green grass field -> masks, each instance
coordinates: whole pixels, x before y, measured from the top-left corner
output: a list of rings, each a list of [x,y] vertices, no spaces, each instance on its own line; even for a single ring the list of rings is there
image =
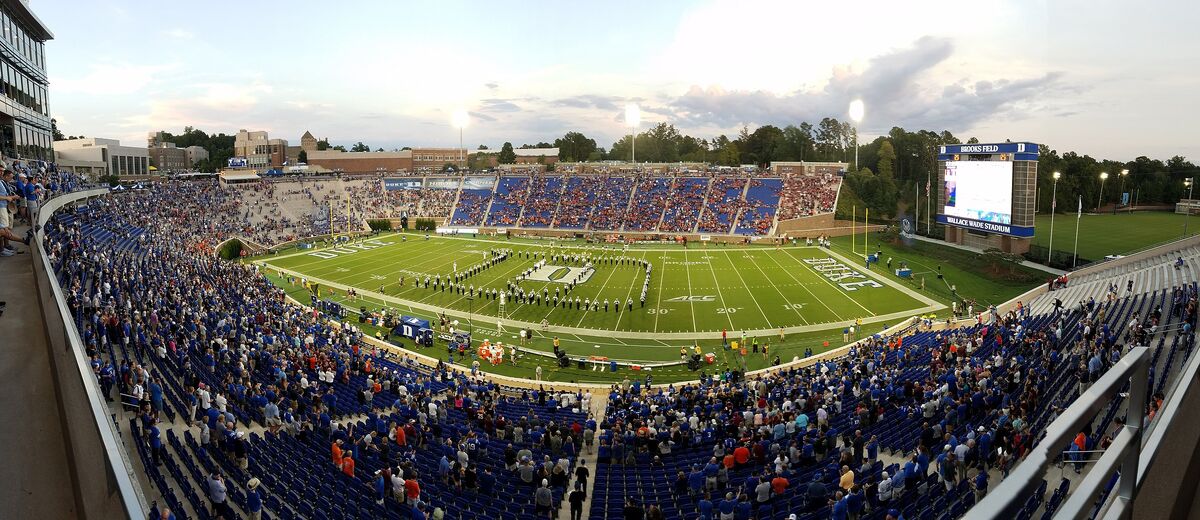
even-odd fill
[[[364,251],[349,247],[319,249],[267,259],[268,265],[288,270],[315,281],[331,282],[379,293],[400,303],[412,302],[514,321],[583,329],[597,333],[613,331],[684,334],[751,331],[773,333],[782,327],[796,333],[827,328],[832,324],[860,318],[867,322],[900,312],[909,315],[935,302],[919,300],[862,272],[862,268],[817,247],[774,248],[737,248],[693,246],[688,249],[636,249],[569,247],[548,249],[545,244],[519,244],[461,237],[448,238],[411,235],[384,235],[363,243]],[[415,284],[415,280],[461,272],[486,260],[489,250],[510,249],[516,254],[462,281],[464,285],[500,290],[544,258],[548,264],[546,281],[526,280],[519,284],[524,291],[550,295],[551,301],[524,303],[509,299],[502,311],[499,300]],[[590,255],[596,271],[570,293],[572,299],[609,301],[593,311],[551,302],[557,288],[565,294],[567,278],[553,279],[572,268],[580,269],[581,261],[553,261],[552,254]],[[650,261],[651,279],[644,307],[639,298],[647,274],[640,261]]]
[[[298,280],[279,276],[280,268],[316,280],[359,288],[360,298],[351,302],[341,290],[321,294],[350,308],[386,309],[436,322],[437,309],[450,309],[462,328],[472,330],[475,340],[517,341],[517,320],[536,324],[543,320],[561,328],[544,332],[539,325],[527,349],[549,352],[552,338],[559,337],[564,351],[573,356],[600,355],[619,360],[655,363],[679,361],[679,347],[697,345],[717,356],[716,371],[728,367],[754,369],[769,366],[777,355],[785,362],[809,349],[816,353],[844,345],[842,334],[846,321],[863,317],[865,334],[876,332],[933,305],[945,306],[952,297],[947,287],[952,280],[961,296],[992,304],[1004,301],[1040,282],[1042,274],[1028,273],[1027,280],[1002,280],[976,267],[975,254],[934,244],[877,244],[878,235],[866,237],[873,251],[878,246],[897,263],[907,260],[917,276],[915,280],[902,280],[876,265],[866,274],[845,238],[835,239],[832,252],[817,248],[740,247],[693,244],[688,248],[666,245],[631,246],[627,251],[572,242],[564,246],[541,240],[426,237],[416,234],[385,234],[360,249],[321,247],[309,250],[292,249],[250,260],[266,264],[265,274],[297,300],[307,304],[310,296]],[[484,258],[484,251],[508,248],[519,254],[468,278],[465,283],[497,288],[538,261],[520,252],[588,252],[594,257],[625,257],[649,260],[654,267],[645,308],[637,300],[646,273],[639,264],[599,264],[593,276],[570,294],[584,298],[633,299],[633,308],[588,311],[508,302],[505,332],[496,329],[498,301],[476,297],[472,302],[454,292],[413,287],[413,276],[450,274],[457,260],[460,271]],[[543,367],[545,381],[610,382],[626,378],[627,371],[612,373],[557,367],[551,358],[530,354],[518,365],[483,366],[488,372],[531,378],[534,365]],[[743,359],[721,348],[720,332],[727,328],[730,340],[740,339],[743,331],[771,348],[769,356],[751,354]],[[667,382],[694,379],[698,375],[679,365],[654,369],[655,382]],[[846,264],[831,273],[856,275],[841,280],[829,279],[811,262]],[[552,296],[557,282],[525,281],[520,284],[528,290],[546,288]],[[445,347],[435,347],[423,353],[446,359]],[[406,349],[418,349],[409,342],[392,337],[392,342]],[[946,279],[938,282],[933,275],[940,264]],[[368,325],[363,327],[371,335],[381,331]],[[404,288],[397,284],[402,273],[406,278]],[[781,341],[778,327],[788,328]],[[854,281],[863,285],[840,287]]]
[[[1084,214],[1079,221],[1078,257],[1094,261],[1102,259],[1107,255],[1126,253],[1166,242],[1183,238],[1186,216],[1167,212],[1136,212],[1112,214]],[[1076,213],[1061,213],[1054,217],[1054,251],[1070,254],[1074,249],[1076,222]],[[1039,214],[1036,219],[1036,232],[1033,244],[1048,248],[1050,240],[1050,225],[1051,219],[1049,214]],[[1200,219],[1194,218],[1188,226],[1188,233],[1193,235],[1200,231]]]

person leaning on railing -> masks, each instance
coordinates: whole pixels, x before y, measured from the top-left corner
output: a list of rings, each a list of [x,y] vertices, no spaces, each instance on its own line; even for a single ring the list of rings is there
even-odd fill
[[[22,197],[17,191],[13,183],[14,173],[10,168],[3,171],[3,182],[0,182],[0,257],[8,257],[19,253],[8,242],[18,242],[29,246],[33,232],[32,228],[27,232],[25,237],[18,236],[12,230],[13,215],[11,211]]]

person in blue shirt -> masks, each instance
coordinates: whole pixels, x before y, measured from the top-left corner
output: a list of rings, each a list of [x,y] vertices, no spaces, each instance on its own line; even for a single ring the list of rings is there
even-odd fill
[[[711,498],[710,494],[706,492],[703,498],[699,501],[698,506],[699,517],[698,520],[715,520],[713,517],[713,511],[714,507]]]
[[[247,483],[246,506],[246,511],[250,520],[258,520],[261,518],[263,503],[261,492],[258,489],[260,482],[258,478],[251,478]]]
[[[688,476],[688,484],[691,495],[699,495],[703,490],[705,482],[705,475],[697,466],[693,465],[692,469]]]
[[[727,520],[732,519],[737,505],[737,502],[732,492],[728,492],[723,500],[721,500],[718,506],[718,509],[721,515],[721,520]]]
[[[748,496],[743,493],[739,498],[736,504],[734,516],[735,520],[750,520],[752,513],[752,504]]]
[[[853,518],[859,518],[865,509],[866,501],[866,496],[861,486],[857,485],[852,488],[850,493],[846,498],[849,515]]]
[[[987,493],[988,489],[988,475],[986,471],[980,468],[972,480],[972,484],[975,493],[976,503],[982,500]]]
[[[838,490],[835,495],[833,504],[831,510],[831,520],[848,520],[849,514],[848,500],[841,490]]]

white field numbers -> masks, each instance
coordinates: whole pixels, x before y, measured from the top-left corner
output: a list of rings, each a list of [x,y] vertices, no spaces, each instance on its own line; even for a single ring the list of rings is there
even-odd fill
[[[669,313],[672,309],[662,308],[649,308],[647,310],[648,314],[655,315],[664,315]]]

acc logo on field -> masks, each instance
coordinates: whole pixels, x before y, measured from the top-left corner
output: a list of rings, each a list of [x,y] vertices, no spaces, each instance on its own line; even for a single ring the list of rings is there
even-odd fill
[[[672,298],[665,300],[667,302],[711,302],[715,301],[715,296],[709,295],[699,296],[688,295],[684,296],[680,296]]]

